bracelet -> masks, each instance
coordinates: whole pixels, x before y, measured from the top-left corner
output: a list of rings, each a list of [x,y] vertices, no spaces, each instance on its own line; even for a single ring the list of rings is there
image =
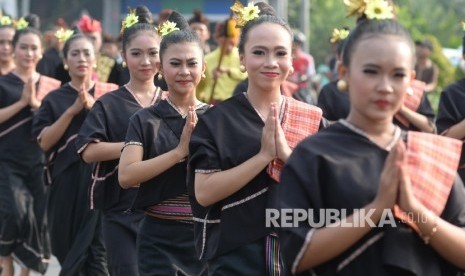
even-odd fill
[[[426,245],[428,245],[431,239],[435,234],[438,230],[438,225],[437,218],[436,216],[433,227],[430,232],[429,235],[425,236],[420,233],[420,236],[423,240]]]

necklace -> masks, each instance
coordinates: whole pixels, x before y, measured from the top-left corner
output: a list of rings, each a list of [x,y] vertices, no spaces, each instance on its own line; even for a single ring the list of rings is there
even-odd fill
[[[157,98],[158,92],[159,92],[155,86],[154,90],[154,94],[152,99],[149,104],[150,105],[145,106],[142,102],[140,98],[138,97],[136,93],[135,93],[129,88],[128,84],[124,85],[124,86],[131,94],[139,105],[144,108],[150,106],[154,104]]]
[[[72,81],[68,82],[69,86],[73,88],[75,90],[79,92],[80,92],[80,88],[78,88],[74,85],[70,82]],[[93,83],[90,83],[92,84],[88,86],[91,88],[94,87],[95,84]]]
[[[365,137],[369,140],[375,144],[379,146],[374,140],[370,138],[370,137],[366,132],[352,124],[345,119],[340,119],[339,122],[346,127],[360,135]],[[382,147],[384,149],[388,151],[390,151],[397,143],[397,142],[401,136],[401,129],[397,126],[395,126],[395,131],[392,139],[386,146]]]
[[[187,113],[182,112],[182,110],[175,104],[170,100],[169,95],[166,99],[166,100],[171,107],[176,110],[179,114],[183,118],[187,117]],[[201,107],[205,105],[207,105],[206,104],[202,102],[197,102],[194,108],[196,110]]]
[[[280,100],[279,115],[279,121],[281,122],[284,115],[285,103],[286,100],[285,97],[281,96]],[[254,107],[250,101],[249,97],[248,96],[247,92],[243,92],[243,93],[249,102],[250,104],[254,109],[258,115],[262,120],[264,123],[266,120],[266,119],[259,111],[259,110]]]

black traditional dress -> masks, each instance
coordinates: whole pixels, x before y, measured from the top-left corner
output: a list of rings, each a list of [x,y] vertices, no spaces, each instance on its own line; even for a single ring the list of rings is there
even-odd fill
[[[51,238],[52,252],[57,258],[61,266],[61,275],[73,275],[81,273],[88,274],[107,274],[105,251],[101,231],[101,215],[99,211],[89,209],[87,191],[89,182],[91,178],[91,166],[82,162],[75,150],[74,144],[78,131],[89,111],[84,108],[80,113],[74,116],[70,124],[60,139],[51,149],[46,152],[47,161],[46,166],[46,180],[50,186],[47,210]],[[43,130],[57,121],[63,114],[76,100],[79,92],[68,83],[49,94],[45,97],[40,108],[34,117],[32,133],[40,141]],[[117,85],[109,85],[105,83],[98,83],[88,92],[93,96],[101,95],[112,89],[116,89]]]
[[[12,255],[21,265],[38,272],[44,273],[47,267],[47,262],[50,257],[49,241],[45,221],[46,189],[43,179],[44,156],[31,132],[33,113],[29,105],[6,121],[0,124],[0,256],[7,256]],[[11,105],[20,100],[25,83],[12,72],[0,78],[0,109]],[[45,86],[53,87],[60,82],[41,75],[36,87],[38,94],[43,95],[47,93]]]
[[[320,210],[346,210],[348,216],[352,214],[353,210],[362,208],[373,201],[377,193],[380,177],[388,151],[379,147],[365,136],[343,123],[336,124],[301,142],[289,159],[283,171],[280,185],[281,201],[279,210],[294,210],[299,209],[307,211],[314,217],[309,221],[300,222],[297,227],[280,227],[278,233],[286,263],[295,270],[309,244],[312,242],[313,234],[316,229],[314,225],[323,222]],[[456,275],[458,269],[449,264],[434,251],[431,246],[426,245],[416,232],[405,224],[397,220],[394,227],[390,224],[375,227],[366,235],[338,256],[301,275]],[[459,177],[453,175],[450,183],[454,182],[441,217],[445,220],[460,227],[465,227],[465,193]],[[433,134],[418,133],[423,136]]]
[[[448,130],[449,128],[465,119],[465,79],[462,79],[446,87],[445,90],[441,93],[436,122],[438,133],[442,134]],[[460,165],[458,171],[463,181],[465,182],[465,144],[462,148]]]
[[[156,177],[141,184],[135,202],[135,207],[144,210],[146,215],[142,223],[139,234],[139,269],[140,275],[174,275],[178,269],[186,275],[200,275],[205,269],[204,264],[197,259],[195,249],[193,237],[194,235],[192,213],[187,193],[186,178],[187,162],[186,158]],[[174,149],[178,146],[186,120],[186,116],[181,115],[173,104],[167,99],[154,106],[139,111],[131,119],[126,138],[126,145],[140,145],[144,150],[143,160],[151,159]],[[210,107],[206,104],[202,103],[195,108],[199,118]]]
[[[111,275],[138,275],[137,260],[136,240],[140,222],[143,217],[142,212],[130,211],[134,198],[137,192],[137,188],[123,190],[120,186],[118,180],[118,167],[119,159],[95,163],[89,188],[90,208],[103,210],[103,232],[107,255],[108,267]],[[78,153],[82,153],[89,143],[108,142],[124,142],[129,120],[132,115],[143,108],[134,95],[124,86],[99,98],[87,116],[78,134],[75,145]],[[153,102],[154,103],[160,100],[163,91],[157,89]]]
[[[258,153],[261,147],[262,130],[264,123],[243,92],[210,109],[200,119],[191,137],[190,148],[188,183],[188,189],[194,217],[194,225],[196,249],[199,259],[208,261],[209,274],[221,273],[226,270],[233,275],[255,275],[272,274],[275,268],[280,268],[277,245],[274,241],[273,229],[265,227],[265,209],[276,204],[278,197],[276,193],[277,183],[267,172],[267,168],[263,169],[255,178],[234,194],[208,207],[203,207],[196,201],[195,194],[194,179],[195,173],[210,173],[233,168],[241,164]],[[303,103],[288,97],[284,97],[283,104],[280,109],[280,113],[289,118],[296,114],[296,110],[286,108],[289,101],[319,115],[319,120],[312,120],[309,115],[307,124],[316,124],[316,130],[320,126],[321,112],[319,108]]]

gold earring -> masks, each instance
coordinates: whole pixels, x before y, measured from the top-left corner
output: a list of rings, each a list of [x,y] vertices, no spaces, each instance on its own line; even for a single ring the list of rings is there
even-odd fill
[[[291,66],[289,70],[289,75],[292,75],[294,72],[294,68]]]
[[[342,79],[341,79],[337,81],[337,86],[338,90],[342,91],[346,91],[348,87],[348,85],[346,81]]]
[[[124,60],[121,65],[122,65],[123,68],[126,68],[127,66],[126,62]]]
[[[242,63],[239,67],[240,72],[245,73],[246,71],[246,69],[244,65]]]
[[[68,71],[69,69],[68,65],[66,64],[63,65],[64,70]]]
[[[205,73],[202,73],[201,78],[203,79],[207,78],[206,77]]]
[[[92,67],[93,69],[97,69],[97,64],[93,64]]]
[[[163,77],[162,73],[159,72],[157,76],[157,79],[161,81],[163,78]]]

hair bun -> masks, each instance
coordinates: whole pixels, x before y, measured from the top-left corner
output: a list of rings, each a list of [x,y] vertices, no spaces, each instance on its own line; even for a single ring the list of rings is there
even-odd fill
[[[34,28],[36,29],[40,29],[40,17],[38,15],[34,14],[29,14],[24,17],[24,19],[27,23],[28,21],[28,27]]]
[[[172,22],[176,23],[176,27],[180,29],[180,30],[184,30],[189,29],[189,27],[188,23],[184,17],[182,15],[175,11],[172,11],[172,12],[168,19],[171,23]]]
[[[148,8],[144,5],[142,5],[135,8],[135,15],[138,16],[138,23],[154,24],[153,23],[153,18],[152,14]]]

